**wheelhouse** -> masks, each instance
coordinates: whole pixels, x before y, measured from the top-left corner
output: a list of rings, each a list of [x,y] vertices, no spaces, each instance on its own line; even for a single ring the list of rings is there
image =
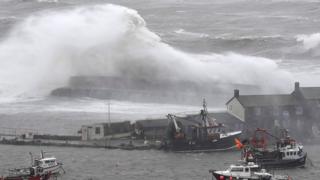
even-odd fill
[[[44,168],[49,168],[55,166],[59,165],[58,164],[56,160],[56,158],[52,157],[50,158],[45,158],[38,160],[36,158],[35,162],[35,166],[38,166]]]
[[[260,172],[261,168],[259,166],[255,164],[249,163],[249,164],[245,166],[241,165],[231,165],[228,170],[231,174],[244,174],[248,175],[255,172]]]

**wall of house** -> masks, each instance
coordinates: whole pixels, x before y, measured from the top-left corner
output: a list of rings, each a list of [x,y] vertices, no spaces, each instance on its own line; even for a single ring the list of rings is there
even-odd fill
[[[156,127],[152,128],[148,128],[144,129],[144,132],[143,133],[146,139],[161,140],[166,136],[166,128],[159,127]]]
[[[227,109],[228,113],[232,114],[233,115],[242,121],[245,121],[245,110],[244,108],[240,103],[237,98],[233,98],[227,105]]]
[[[87,140],[92,140],[103,139],[104,135],[104,130],[103,126],[105,126],[102,124],[93,124],[95,125],[86,126],[82,126],[81,129],[81,137],[82,135],[81,139],[86,141]]]
[[[104,126],[104,136],[107,136],[112,134],[127,133],[132,131],[132,127],[130,121],[125,121],[123,122],[110,123],[105,123]]]
[[[81,139],[85,141],[88,140],[88,126],[82,126],[81,129]]]
[[[102,124],[96,124],[92,125],[92,128],[91,139],[103,139],[104,135],[104,125]]]
[[[281,129],[285,128],[290,130],[290,134],[294,134],[299,135],[300,133],[304,133],[305,127],[306,115],[304,110],[302,106],[290,105],[286,106],[272,107],[273,106],[265,107],[250,107],[246,108],[246,129],[250,135],[256,128],[263,128],[271,131],[274,130]]]

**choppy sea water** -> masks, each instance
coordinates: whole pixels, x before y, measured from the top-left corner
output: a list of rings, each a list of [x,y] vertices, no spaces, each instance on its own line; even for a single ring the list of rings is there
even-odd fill
[[[152,179],[159,180],[178,180],[182,179],[195,180],[210,180],[211,178],[208,169],[226,169],[231,163],[235,163],[240,156],[239,152],[200,153],[191,154],[187,153],[171,153],[153,150],[149,151],[135,151],[113,150],[99,149],[77,148],[40,147],[24,146],[8,146],[0,145],[1,153],[0,158],[1,162],[0,167],[3,169],[10,167],[28,166],[30,159],[28,152],[35,154],[39,153],[40,149],[52,154],[63,162],[66,173],[60,178],[66,180],[85,180],[89,179],[100,180],[104,180],[108,179],[117,180],[131,179],[138,180],[148,180]],[[299,168],[295,169],[274,171],[273,174],[285,174],[289,175],[294,179],[317,180],[319,175],[320,170],[319,146],[305,146],[312,163],[308,162],[305,168]]]
[[[173,78],[207,82],[216,81],[231,83],[247,83],[289,92],[293,81],[300,81],[302,85],[319,85],[319,80],[320,12],[320,2],[316,0],[279,0],[267,1],[245,0],[227,0],[223,1],[207,0],[192,1],[188,0],[139,0],[135,1],[123,0],[95,0],[91,1],[81,0],[5,0],[0,2],[0,128],[16,128],[34,130],[42,133],[75,134],[82,124],[87,124],[107,121],[107,101],[91,99],[63,99],[48,98],[49,90],[66,85],[69,77],[73,75],[103,75],[112,73],[131,76],[155,78]],[[63,179],[174,179],[211,179],[207,169],[222,169],[238,159],[239,154],[234,152],[186,154],[165,153],[161,151],[128,151],[99,149],[16,146],[6,146],[0,145],[0,169],[30,164],[28,152],[38,153],[42,149],[52,153],[65,164],[66,173]],[[111,101],[111,116],[113,121],[161,117],[168,113],[197,113],[202,104],[192,106]],[[306,168],[282,171],[278,173],[288,174],[295,179],[317,179],[320,172],[319,146],[305,146],[313,165],[309,163]]]
[[[180,0],[148,1],[144,0],[134,1],[122,0],[118,1],[96,0],[92,1],[72,0],[8,0],[0,2],[0,55],[2,68],[0,82],[1,100],[8,100],[17,98],[45,96],[53,89],[67,85],[70,77],[76,75],[110,75],[154,79],[170,79],[212,83],[228,83],[245,84],[261,86],[263,90],[270,89],[274,91],[283,93],[292,90],[292,83],[299,80],[302,86],[320,85],[315,79],[319,78],[319,67],[318,63],[320,39],[319,30],[320,15],[318,10],[319,2],[315,0],[300,1],[296,0],[257,1],[253,0],[237,0],[217,1],[201,0],[196,2],[187,0]]]

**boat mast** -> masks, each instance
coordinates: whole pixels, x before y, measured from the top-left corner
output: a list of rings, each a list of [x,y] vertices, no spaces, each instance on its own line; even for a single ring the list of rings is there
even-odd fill
[[[207,114],[208,114],[207,110],[207,106],[206,101],[207,100],[203,99],[203,110],[201,111],[202,119],[204,126],[205,127],[209,126],[208,125]]]
[[[111,118],[110,113],[110,99],[108,99],[108,107],[107,105],[108,109],[108,115],[107,113],[108,122],[109,134],[111,135],[108,140],[108,138],[106,138],[106,146],[109,144],[110,147],[111,145],[112,131],[111,124],[111,120],[110,116]],[[109,139],[109,143],[108,142]]]
[[[44,157],[44,152],[45,151],[41,150],[41,159],[45,158]]]
[[[208,130],[207,128],[208,126],[207,113],[208,115],[207,110],[207,106],[205,98],[203,100],[203,109],[202,109],[200,114],[201,114],[203,126],[203,129],[201,134],[203,134],[203,137],[206,137],[204,138],[208,137]]]
[[[29,152],[31,160],[31,167],[34,166],[34,162],[33,155],[31,152]]]
[[[110,102],[108,99],[108,122],[109,124],[108,125],[111,131],[111,124],[110,111]]]

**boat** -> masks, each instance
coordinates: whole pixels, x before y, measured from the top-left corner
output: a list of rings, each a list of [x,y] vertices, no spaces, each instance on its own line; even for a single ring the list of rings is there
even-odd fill
[[[212,175],[212,176],[218,180],[233,180],[231,179],[240,180],[290,180],[291,178],[290,176],[284,175],[274,175],[261,168],[257,163],[256,165],[253,161],[248,163],[244,163],[233,165],[235,164],[230,165],[230,167],[226,170],[221,171],[217,170],[209,170],[209,171]]]
[[[282,130],[281,133],[282,134],[280,138],[273,135],[268,132],[264,129],[257,129],[254,134],[253,138],[244,146],[242,153],[242,157],[245,161],[257,163],[264,168],[271,169],[285,168],[296,167],[302,167],[306,164],[307,153],[303,149],[303,145],[299,144],[293,139],[288,135],[288,130]],[[268,146],[267,140],[266,135],[277,140],[274,146],[270,148]]]
[[[41,151],[41,154],[39,158],[33,158],[33,156],[31,152],[30,154],[32,161],[32,163],[30,167],[20,168],[9,169],[8,171],[8,175],[3,177],[0,177],[0,180],[48,180],[55,179],[59,176],[61,175],[61,171],[65,172],[64,171],[62,165],[62,163],[57,162],[56,158],[52,156],[53,157],[45,157],[43,151]]]
[[[235,148],[234,139],[240,137],[242,133],[241,131],[235,131],[227,132],[225,127],[222,123],[217,123],[215,119],[210,119],[207,115],[208,115],[205,98],[203,101],[203,109],[200,111],[201,121],[195,122],[183,121],[183,124],[181,119],[179,121],[177,116],[170,114],[167,115],[169,122],[167,130],[166,140],[164,142],[163,149],[178,152],[198,152],[219,151],[223,151],[233,149]]]

